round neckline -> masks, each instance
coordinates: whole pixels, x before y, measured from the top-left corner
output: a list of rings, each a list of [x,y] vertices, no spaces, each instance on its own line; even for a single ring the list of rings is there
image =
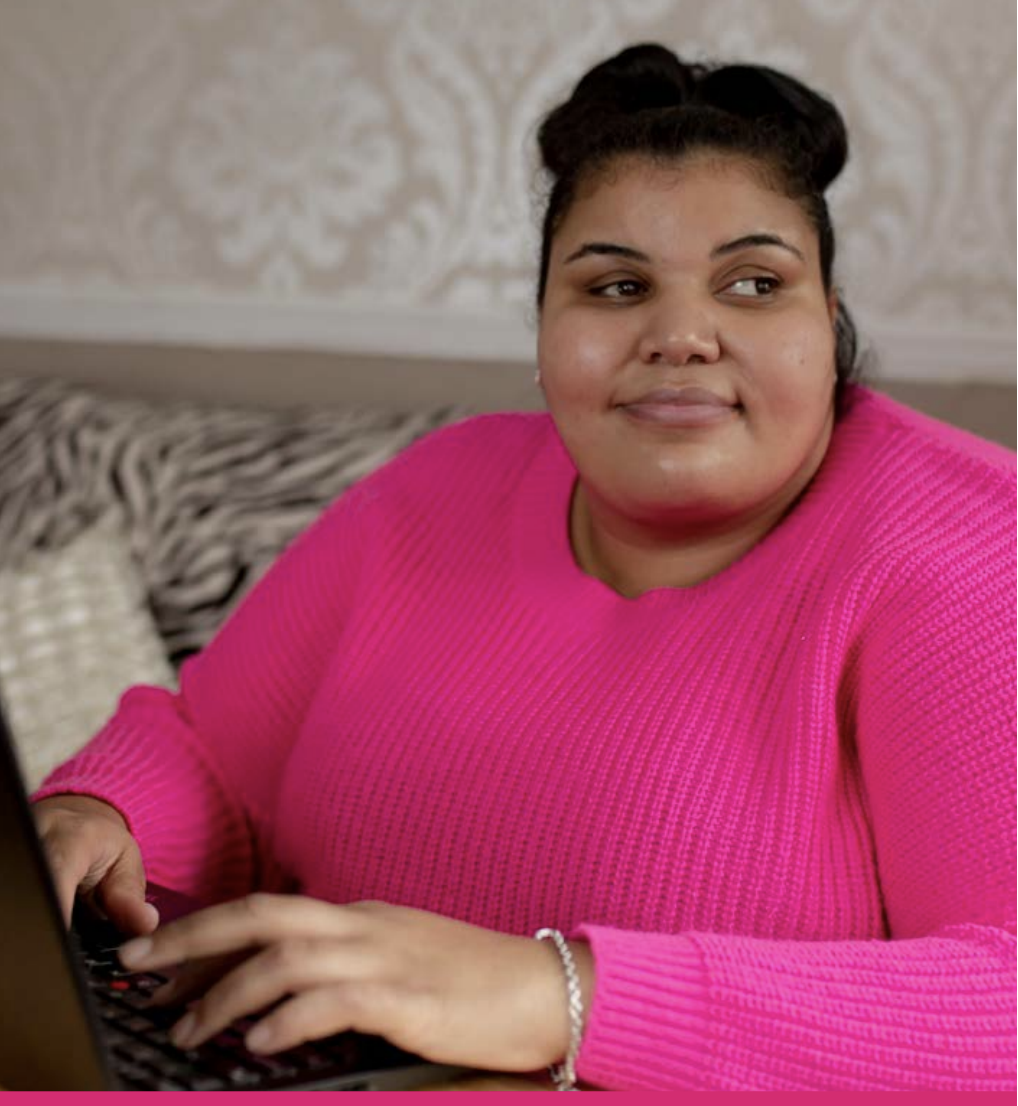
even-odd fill
[[[695,605],[723,590],[731,588],[762,565],[772,564],[774,573],[780,573],[786,547],[804,527],[808,530],[821,477],[838,451],[838,424],[819,471],[782,520],[739,558],[709,578],[693,585],[655,588],[635,597],[624,597],[599,578],[586,573],[578,563],[569,537],[570,509],[578,474],[549,414],[545,413],[545,435],[524,477],[513,518],[513,552],[516,559],[517,579],[528,593],[555,607],[579,602],[610,612],[646,611],[653,608]]]

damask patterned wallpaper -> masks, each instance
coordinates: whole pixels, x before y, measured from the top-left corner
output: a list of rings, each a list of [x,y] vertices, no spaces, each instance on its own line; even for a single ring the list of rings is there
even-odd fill
[[[835,96],[849,120],[853,158],[832,199],[840,236],[840,283],[865,330],[877,339],[888,375],[1011,380],[1015,306],[1015,11],[1009,0],[562,0],[0,0],[0,335],[158,339],[498,359],[529,358],[538,189],[532,158],[534,123],[594,60],[631,42],[657,38],[691,57],[759,60],[791,71]]]

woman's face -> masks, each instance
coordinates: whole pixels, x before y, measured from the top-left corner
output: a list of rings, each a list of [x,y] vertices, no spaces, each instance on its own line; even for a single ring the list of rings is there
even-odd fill
[[[723,527],[765,517],[778,517],[808,483],[824,456],[833,425],[835,301],[822,286],[816,233],[798,203],[767,187],[762,171],[732,156],[702,153],[667,168],[647,161],[622,161],[575,200],[552,243],[539,331],[539,362],[546,403],[580,475],[578,492],[595,514],[610,513],[636,523],[658,527]]]

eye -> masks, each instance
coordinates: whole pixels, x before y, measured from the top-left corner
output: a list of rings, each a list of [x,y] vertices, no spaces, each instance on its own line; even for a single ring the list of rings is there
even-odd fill
[[[632,278],[623,278],[595,286],[589,289],[591,295],[605,299],[628,299],[637,297],[645,293],[647,289],[646,283]]]
[[[762,276],[742,277],[732,282],[723,289],[724,292],[740,298],[766,298],[772,296],[781,285],[781,281],[774,276]]]

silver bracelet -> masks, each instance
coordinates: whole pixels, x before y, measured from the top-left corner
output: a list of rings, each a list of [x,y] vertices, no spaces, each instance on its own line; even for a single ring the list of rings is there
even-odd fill
[[[584,1008],[579,978],[572,953],[562,933],[558,929],[542,928],[533,935],[539,941],[548,939],[554,943],[562,963],[566,980],[570,1026],[569,1046],[563,1063],[550,1067],[550,1074],[558,1091],[576,1091],[576,1066],[584,1025]]]

